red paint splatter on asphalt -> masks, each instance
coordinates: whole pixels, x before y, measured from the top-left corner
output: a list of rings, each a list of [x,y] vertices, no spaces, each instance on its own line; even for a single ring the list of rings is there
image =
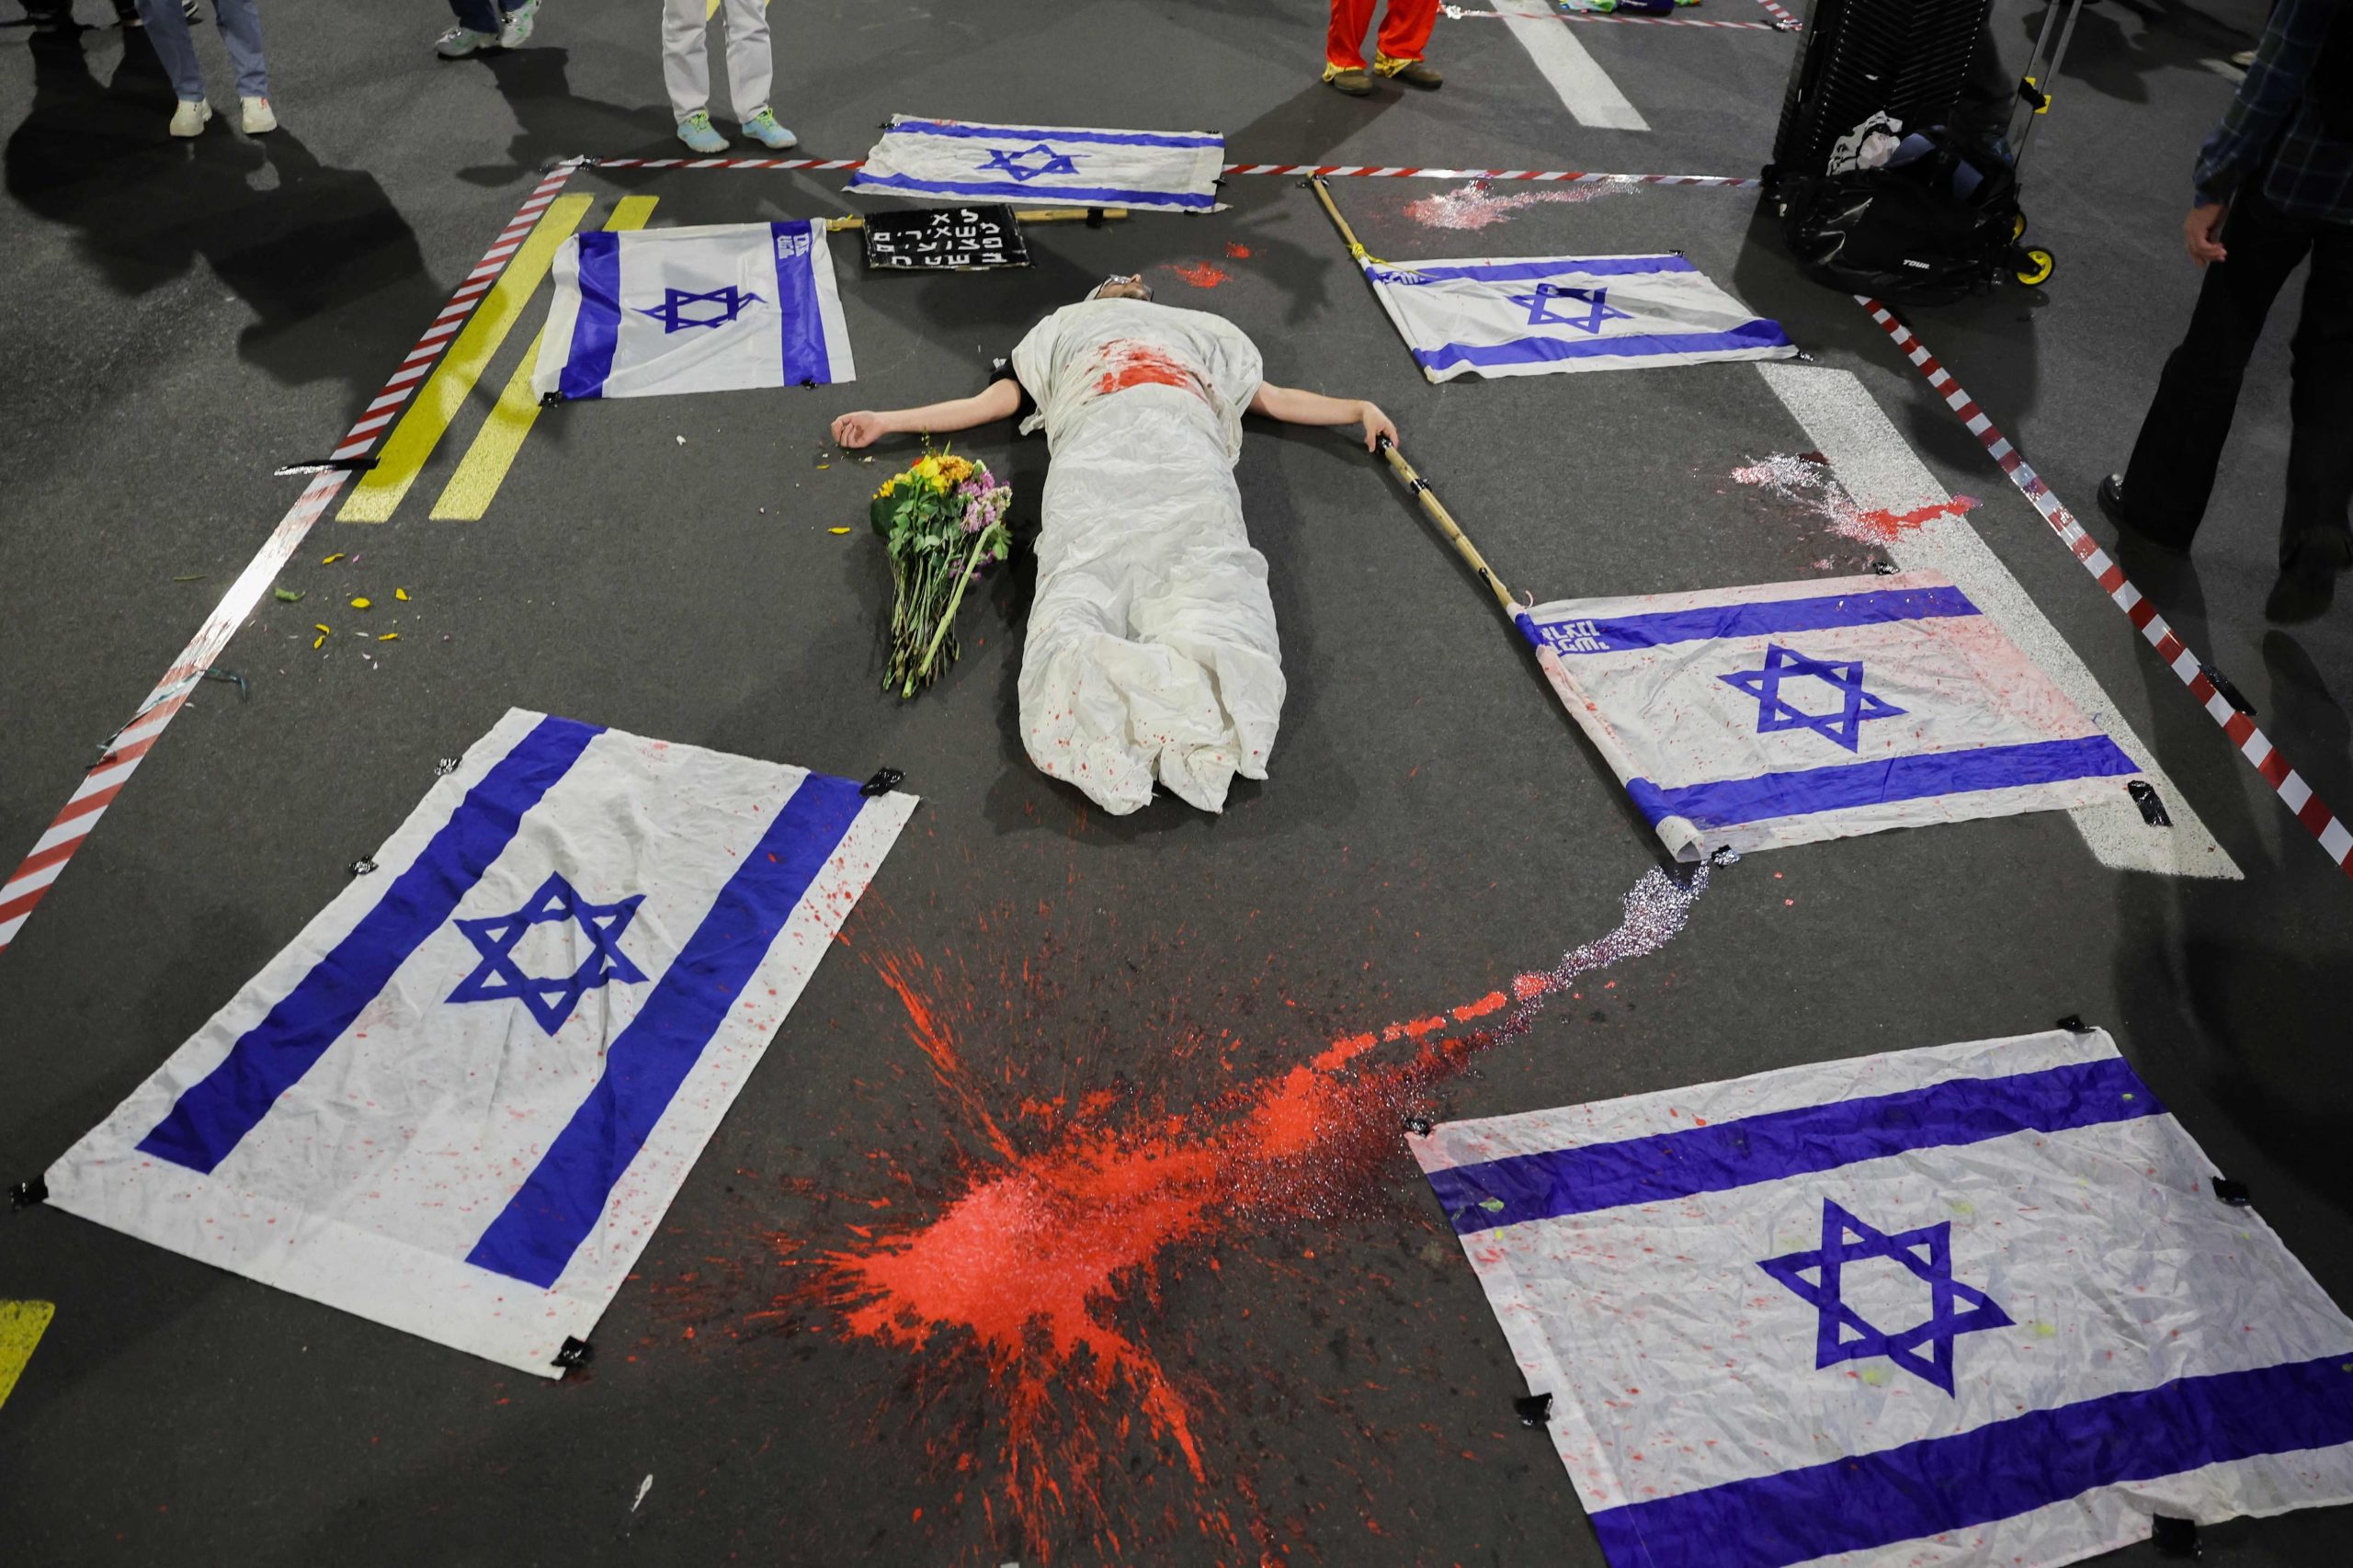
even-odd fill
[[[1547,1000],[1584,972],[1655,950],[1675,936],[1709,877],[1704,866],[1677,878],[1652,870],[1628,894],[1620,926],[1548,969],[1515,977],[1510,1012],[1478,1032],[1448,1036],[1445,1013],[1343,1037],[1291,1069],[1183,1110],[1135,1108],[1112,1124],[1086,1101],[1065,1121],[1055,1100],[1042,1147],[1025,1148],[995,1116],[939,991],[948,979],[918,954],[870,953],[870,962],[904,1006],[906,1032],[983,1150],[934,1218],[892,1230],[847,1227],[860,1242],[815,1256],[819,1278],[803,1297],[831,1306],[845,1335],[922,1356],[927,1379],[976,1369],[1007,1438],[996,1488],[1038,1558],[1079,1529],[1119,1556],[1117,1531],[1104,1522],[1097,1482],[1125,1448],[1133,1409],[1149,1435],[1172,1446],[1204,1494],[1209,1476],[1196,1403],[1209,1395],[1173,1375],[1132,1325],[1185,1250],[1256,1227],[1341,1213],[1395,1163],[1401,1127],[1433,1085],[1459,1072],[1474,1054],[1526,1032]],[[1237,1543],[1222,1506],[1204,1501],[1195,1518],[1204,1535]],[[1490,1017],[1509,1006],[1500,990],[1450,1010],[1460,1019]],[[1401,1039],[1415,1042],[1404,1059],[1363,1060]],[[986,1027],[990,1008],[967,995],[957,1011]]]
[[[1224,248],[1227,257],[1236,259],[1248,259],[1253,254],[1251,247],[1246,244],[1236,242],[1228,242]]]
[[[1188,284],[1198,289],[1213,289],[1230,280],[1231,273],[1212,262],[1203,261],[1190,264],[1172,264],[1169,269]]]
[[[1636,185],[1590,184],[1532,191],[1523,190],[1502,196],[1494,195],[1485,182],[1473,182],[1456,188],[1416,199],[1404,208],[1406,215],[1427,227],[1458,231],[1477,231],[1503,222],[1515,212],[1538,204],[1583,203],[1607,195],[1640,189]]]
[[[1816,517],[1840,536],[1865,544],[1884,545],[1934,519],[1961,516],[1982,505],[1978,499],[1965,494],[1904,511],[1860,508],[1819,453],[1777,454],[1730,472],[1734,483],[1763,489]]]

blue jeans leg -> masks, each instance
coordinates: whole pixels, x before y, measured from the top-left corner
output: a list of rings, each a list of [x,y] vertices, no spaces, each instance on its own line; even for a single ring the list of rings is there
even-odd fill
[[[501,29],[501,11],[495,0],[450,0],[451,8],[460,26],[475,32],[495,34]]]
[[[178,0],[137,0],[148,39],[172,81],[177,97],[186,103],[204,100],[206,94],[198,57]]]
[[[256,0],[215,0],[216,21],[234,69],[238,95],[242,97],[268,97],[268,84]]]

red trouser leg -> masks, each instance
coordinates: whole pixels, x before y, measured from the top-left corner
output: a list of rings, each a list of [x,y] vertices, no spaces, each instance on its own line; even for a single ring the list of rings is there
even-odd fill
[[[1439,0],[1389,0],[1379,37],[1379,52],[1392,59],[1413,61],[1422,59],[1438,17]]]
[[[1368,63],[1361,51],[1361,45],[1371,18],[1375,0],[1330,0],[1330,21],[1327,38],[1327,62],[1342,68],[1364,69]],[[1434,0],[1430,8],[1435,15]]]

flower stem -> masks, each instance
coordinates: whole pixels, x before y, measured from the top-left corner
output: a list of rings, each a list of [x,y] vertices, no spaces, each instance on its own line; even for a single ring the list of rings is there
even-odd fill
[[[917,674],[927,676],[936,655],[950,627],[981,551],[985,531],[975,534],[972,548],[957,577],[953,591]]]

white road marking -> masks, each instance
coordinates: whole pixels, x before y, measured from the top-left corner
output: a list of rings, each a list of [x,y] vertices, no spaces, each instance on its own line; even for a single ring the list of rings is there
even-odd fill
[[[2111,868],[2177,876],[2240,880],[2245,874],[2211,835],[2179,787],[2166,776],[2086,666],[1964,517],[1957,512],[1902,532],[1885,552],[1903,570],[1934,570],[1949,576],[2097,724],[2114,739],[2158,790],[2174,825],[2153,828],[2121,792],[2116,804],[2080,807],[2068,813],[2097,859]],[[1855,376],[1843,370],[1759,362],[1756,367],[1860,507],[1906,512],[1951,499]]]
[[[1495,6],[1567,109],[1580,124],[1592,128],[1647,131],[1651,127],[1562,21],[1548,0],[1494,0]]]

